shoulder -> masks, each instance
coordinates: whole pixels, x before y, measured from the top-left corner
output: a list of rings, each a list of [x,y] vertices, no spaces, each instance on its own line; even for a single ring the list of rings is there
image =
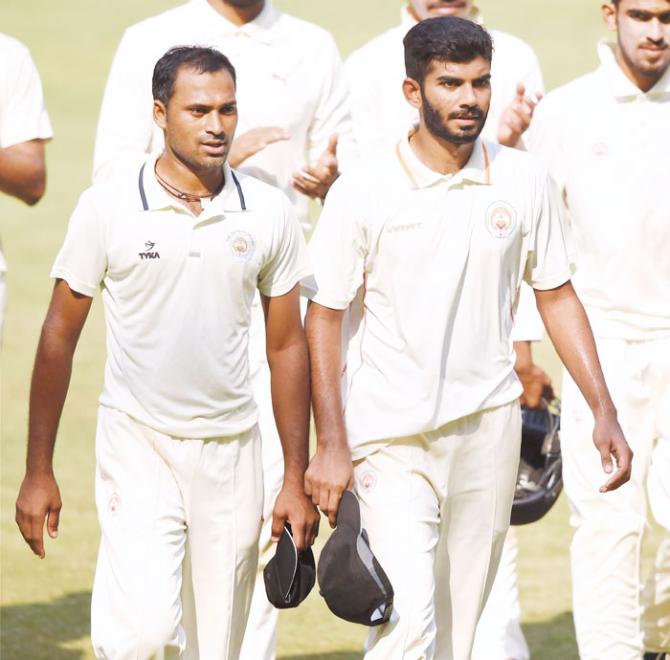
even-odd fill
[[[251,175],[235,170],[231,171],[239,186],[248,210],[252,212],[259,212],[266,213],[270,212],[274,215],[283,217],[290,211],[291,207],[290,201],[285,193],[278,188]]]
[[[29,56],[29,48],[19,40],[4,33],[0,33],[0,52],[2,61],[8,63],[14,60],[19,60]]]
[[[592,99],[594,92],[599,86],[597,70],[571,81],[549,92],[539,103],[534,113],[533,124],[539,127],[549,124],[565,124],[571,116],[575,116],[574,112]]]
[[[294,40],[294,46],[299,47],[302,52],[309,51],[309,54],[331,51],[339,52],[333,35],[326,29],[316,24],[286,13],[276,10],[276,22],[271,29],[278,38],[285,40]]]
[[[494,142],[484,141],[485,146],[487,151],[491,169],[491,179],[494,185],[498,183],[507,184],[513,182],[521,183],[526,182],[534,186],[539,183],[543,185],[549,175],[543,163],[535,154],[519,149],[507,147]]]
[[[355,66],[364,65],[370,63],[380,63],[388,57],[389,53],[402,52],[402,41],[404,36],[404,32],[401,26],[396,26],[378,35],[350,54],[346,62],[348,66]]]
[[[530,57],[536,58],[536,54],[533,48],[526,42],[520,38],[503,31],[493,30],[488,30],[493,40],[495,52],[493,56],[504,56],[512,58],[526,59]]]
[[[155,30],[179,25],[192,16],[194,12],[194,8],[193,4],[189,2],[142,20],[134,24],[127,28],[125,34],[130,37],[139,38],[149,35],[155,39],[157,34]]]

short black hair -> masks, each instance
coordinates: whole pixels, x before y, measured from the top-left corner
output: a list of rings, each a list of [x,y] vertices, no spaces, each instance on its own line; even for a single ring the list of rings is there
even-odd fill
[[[193,46],[177,46],[169,50],[159,59],[154,68],[152,80],[152,92],[154,100],[160,100],[166,107],[174,91],[174,85],[180,68],[184,67],[189,68],[199,73],[212,73],[224,70],[228,71],[236,85],[236,72],[230,60],[221,52],[213,48]]]
[[[422,84],[426,73],[433,61],[462,63],[469,62],[478,57],[482,57],[490,63],[493,55],[493,45],[491,37],[484,28],[470,20],[457,17],[436,17],[421,21],[410,30],[404,38],[406,75]]]

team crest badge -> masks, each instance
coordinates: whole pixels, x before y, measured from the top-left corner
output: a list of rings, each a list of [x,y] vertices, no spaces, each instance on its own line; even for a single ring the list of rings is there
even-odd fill
[[[361,476],[359,481],[361,490],[365,493],[369,493],[373,490],[375,486],[377,481],[376,475],[372,470],[368,470]]]
[[[229,250],[232,256],[242,261],[249,261],[253,255],[255,247],[255,242],[252,236],[247,231],[236,231],[228,234],[227,241]]]
[[[511,235],[516,227],[517,215],[513,207],[508,203],[504,201],[497,201],[490,205],[486,212],[485,221],[487,229],[491,235],[497,238],[505,238]]]

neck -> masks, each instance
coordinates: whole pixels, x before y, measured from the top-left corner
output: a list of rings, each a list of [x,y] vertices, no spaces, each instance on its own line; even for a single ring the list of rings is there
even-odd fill
[[[621,48],[617,45],[615,52],[615,58],[617,63],[624,73],[641,91],[646,92],[650,90],[662,77],[665,73],[667,68],[657,73],[646,75],[635,69],[629,59]]]
[[[166,146],[165,150],[156,163],[156,170],[160,177],[176,188],[181,192],[200,197],[212,196],[218,193],[222,186],[224,177],[223,168],[220,167],[196,170],[186,164]]]
[[[410,139],[410,146],[419,160],[432,170],[444,174],[455,174],[463,168],[470,158],[474,147],[474,143],[462,144],[454,144],[438,136],[433,135],[422,123]]]
[[[257,0],[247,7],[237,7],[232,5],[226,0],[207,0],[208,4],[216,11],[226,19],[235,25],[239,26],[252,21],[261,13],[265,6],[265,0]]]

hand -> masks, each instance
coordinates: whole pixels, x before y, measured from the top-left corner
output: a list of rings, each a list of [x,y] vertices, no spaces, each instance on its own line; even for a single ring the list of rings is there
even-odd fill
[[[285,482],[275,502],[272,524],[272,541],[277,542],[283,532],[286,521],[291,524],[292,536],[299,553],[312,545],[317,535],[320,516],[317,510],[303,490],[301,485],[290,487]]]
[[[280,141],[288,140],[290,136],[286,130],[280,127],[272,126],[274,127],[261,127],[250,130],[234,138],[228,157],[229,165],[234,168],[240,165],[246,160],[273,143]]]
[[[34,553],[41,558],[45,557],[43,538],[44,521],[47,520],[47,530],[50,537],[55,539],[58,535],[59,514],[62,506],[59,489],[53,474],[38,477],[26,475],[22,483],[16,504],[16,522],[23,537]]]
[[[500,144],[511,147],[515,147],[522,135],[528,128],[531,122],[535,107],[542,97],[542,93],[537,93],[533,96],[526,96],[525,86],[521,83],[517,85],[517,90],[515,98],[505,110],[501,117],[498,132],[498,140]]]
[[[305,474],[305,492],[312,498],[312,502],[319,507],[322,513],[327,516],[331,527],[336,527],[337,514],[342,493],[347,489],[353,489],[354,482],[353,473],[353,467],[350,452],[344,441],[336,446],[318,449]]]
[[[615,458],[617,470],[598,490],[603,493],[617,489],[630,479],[633,453],[626,441],[622,430],[616,418],[616,413],[609,413],[601,416],[595,416],[595,425],[593,433],[593,440],[596,448],[600,454],[603,468],[605,474],[611,474],[613,469],[612,457]]]
[[[330,138],[327,148],[321,155],[314,166],[305,167],[302,171],[293,173],[292,187],[310,198],[325,199],[328,191],[339,175],[337,153],[338,134],[333,134]]]
[[[520,403],[530,408],[543,408],[543,400],[549,401],[553,400],[555,396],[550,378],[546,372],[540,367],[533,363],[520,367],[515,367],[516,374],[521,382],[523,388],[523,392],[520,397]]]

